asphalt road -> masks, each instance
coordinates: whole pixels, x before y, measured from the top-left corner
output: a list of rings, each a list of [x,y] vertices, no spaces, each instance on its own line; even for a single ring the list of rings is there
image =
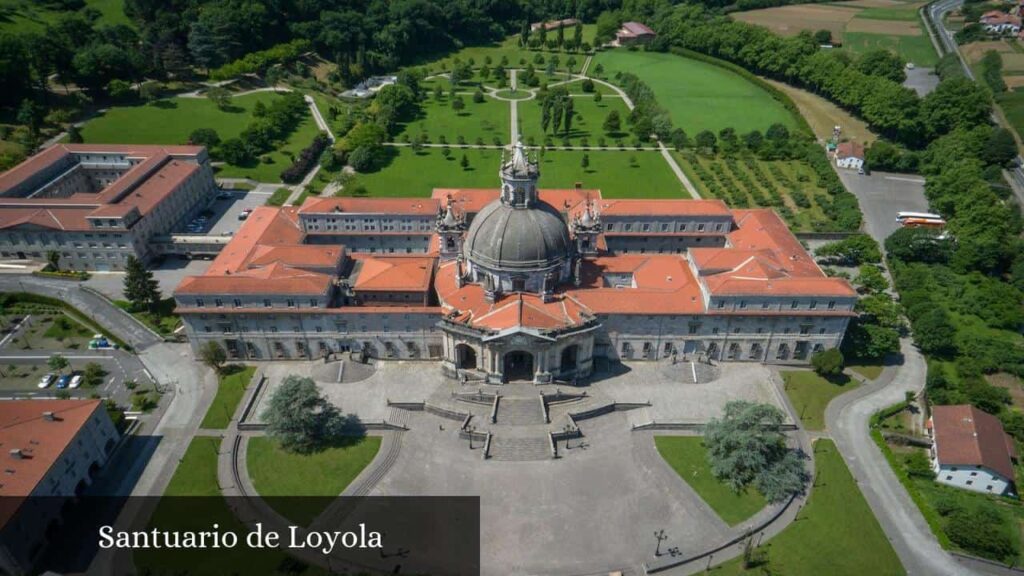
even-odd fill
[[[924,194],[924,179],[917,175],[877,172],[861,175],[851,170],[837,169],[840,178],[849,191],[857,197],[865,222],[865,231],[879,243],[883,243],[886,238],[899,227],[895,219],[898,211],[929,211],[929,206]]]
[[[163,340],[125,312],[121,310],[103,298],[86,290],[82,290],[77,282],[38,277],[21,274],[0,274],[0,292],[26,292],[35,293],[63,300],[88,316],[100,325],[116,335],[138,351],[162,342]]]

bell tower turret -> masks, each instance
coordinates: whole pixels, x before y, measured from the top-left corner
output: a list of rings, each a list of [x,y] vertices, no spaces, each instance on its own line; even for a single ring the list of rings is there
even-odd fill
[[[537,183],[540,174],[537,162],[528,158],[521,141],[517,141],[514,146],[511,160],[502,163],[499,173],[502,183],[501,195],[500,199],[503,204],[518,208],[526,208],[534,205],[538,201],[537,188]]]

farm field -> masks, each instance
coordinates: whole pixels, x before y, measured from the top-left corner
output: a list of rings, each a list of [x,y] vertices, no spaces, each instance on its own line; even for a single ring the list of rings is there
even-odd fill
[[[897,0],[867,0],[869,1],[837,2],[828,4],[792,5],[734,13],[734,19],[767,27],[780,35],[789,36],[795,35],[804,30],[814,31],[826,29],[832,33],[833,41],[841,42],[845,49],[855,54],[881,48],[896,52],[908,61],[921,66],[934,66],[938,59],[930,40],[917,12],[924,2]]]
[[[798,161],[763,161],[751,158],[728,159],[723,157],[710,158],[691,152],[673,153],[680,165],[704,197],[721,198],[732,208],[744,208],[760,206],[774,208],[792,229],[797,232],[817,230],[816,226],[827,226],[830,222],[821,207],[821,203],[829,199],[825,191],[816,185],[816,179],[810,167]]]
[[[146,105],[113,107],[104,114],[88,122],[81,130],[85,143],[159,144],[185,144],[190,134],[198,128],[213,128],[223,140],[238,136],[252,120],[251,110],[261,100],[265,105],[282,96],[269,92],[263,92],[231,98],[231,110],[219,110],[212,101],[204,98],[169,98]],[[279,182],[281,171],[291,163],[290,155],[296,155],[312,142],[318,131],[311,115],[303,120],[281,148],[265,155],[271,162],[259,162],[251,166],[222,165],[217,175],[223,177],[248,177],[265,182]]]
[[[422,134],[426,134],[430,143],[438,143],[444,138],[451,144],[457,143],[460,136],[469,144],[475,143],[479,137],[487,145],[494,144],[495,137],[501,145],[507,144],[510,136],[510,115],[508,103],[489,98],[480,103],[474,102],[471,95],[457,95],[463,100],[465,107],[462,111],[453,110],[451,97],[446,91],[438,101],[431,94],[422,103],[422,109],[417,118],[404,124],[398,134],[398,140],[403,142],[405,138],[413,139]]]
[[[775,80],[764,79],[769,83],[790,97],[810,126],[815,136],[824,140],[831,138],[834,126],[839,125],[842,129],[842,136],[847,139],[867,144],[877,140],[877,135],[872,132],[864,121],[858,118],[822,97],[812,93]]]
[[[604,77],[614,82],[615,72],[632,72],[651,87],[660,105],[667,109],[676,125],[692,135],[704,130],[718,131],[728,126],[740,133],[752,130],[765,130],[774,123],[781,123],[791,128],[796,126],[796,119],[765,90],[733,72],[711,64],[672,54],[622,50],[612,50],[597,54],[591,66],[604,65]]]

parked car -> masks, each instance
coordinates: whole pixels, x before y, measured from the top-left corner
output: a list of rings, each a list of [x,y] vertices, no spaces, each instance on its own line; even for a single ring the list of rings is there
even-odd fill
[[[81,384],[83,378],[81,374],[76,374],[72,376],[72,377],[69,383],[69,388],[73,389],[78,388]]]
[[[249,212],[245,211],[243,211],[238,214],[238,220],[245,220],[249,217]]]
[[[63,389],[67,388],[71,378],[69,375],[62,375],[57,381],[56,388]]]
[[[56,376],[52,373],[47,373],[42,376],[37,386],[38,388],[43,389],[49,387],[53,382]]]

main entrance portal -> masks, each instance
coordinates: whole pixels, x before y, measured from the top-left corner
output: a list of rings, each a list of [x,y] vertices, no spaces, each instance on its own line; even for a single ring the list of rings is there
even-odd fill
[[[513,351],[505,354],[504,359],[504,375],[507,381],[520,380],[533,380],[534,376],[533,357],[531,353],[524,351]]]

